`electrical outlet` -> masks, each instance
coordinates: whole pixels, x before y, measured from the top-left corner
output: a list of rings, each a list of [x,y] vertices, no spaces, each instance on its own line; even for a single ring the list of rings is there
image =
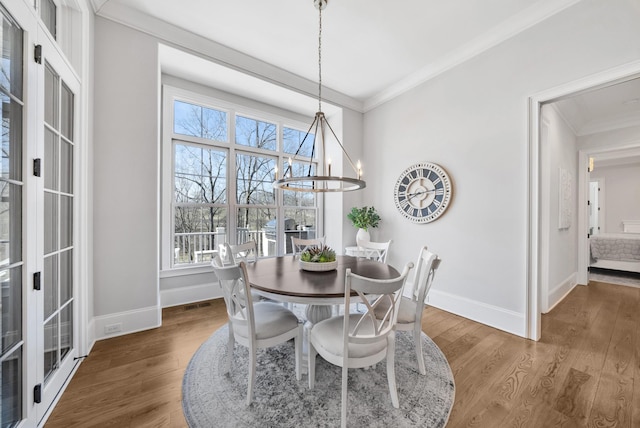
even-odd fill
[[[104,333],[106,334],[110,334],[120,332],[122,331],[122,323],[117,323],[113,324],[105,325],[104,329]]]

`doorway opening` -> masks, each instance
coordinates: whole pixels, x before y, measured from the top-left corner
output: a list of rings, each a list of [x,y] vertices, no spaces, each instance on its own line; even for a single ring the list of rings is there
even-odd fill
[[[640,78],[640,60],[626,65],[588,77],[530,97],[529,182],[529,220],[527,297],[527,337],[534,340],[539,340],[541,331],[541,311],[544,306],[541,297],[550,290],[541,287],[549,287],[548,279],[543,277],[544,271],[549,269],[545,258],[549,255],[543,250],[550,245],[549,238],[542,233],[544,224],[549,224],[552,219],[549,210],[541,210],[542,198],[551,196],[544,193],[541,183],[547,178],[542,176],[543,171],[550,171],[549,156],[541,157],[542,105],[562,101],[594,91],[613,87],[618,84]],[[595,147],[583,148],[578,152],[577,173],[574,178],[576,197],[575,213],[577,218],[575,222],[578,249],[576,280],[577,284],[587,284],[587,272],[589,261],[588,243],[589,215],[587,204],[589,197],[589,179],[587,170],[589,162],[589,155],[632,146],[640,147],[640,141],[628,141],[614,144],[610,147]],[[602,215],[598,215],[598,222],[602,221]]]

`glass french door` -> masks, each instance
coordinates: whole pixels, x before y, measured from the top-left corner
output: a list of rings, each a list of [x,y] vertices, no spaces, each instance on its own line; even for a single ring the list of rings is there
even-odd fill
[[[2,104],[2,130],[0,172],[0,290],[1,294],[0,307],[0,385],[0,427],[11,427],[17,425],[23,418],[23,390],[25,343],[23,328],[23,272],[24,268],[23,247],[23,198],[24,192],[23,169],[23,116],[25,104],[23,82],[23,47],[24,31],[0,3],[1,58],[0,63],[0,97]]]
[[[41,403],[37,403],[39,419],[44,415],[76,364],[75,329],[74,256],[74,204],[75,103],[76,95],[64,75],[65,69],[64,63],[53,58],[44,56],[42,63],[43,95],[44,105],[41,125],[43,150],[42,155],[41,189],[38,193],[42,201],[42,213],[39,217],[42,225],[42,251],[38,256],[42,269],[41,303],[38,307],[38,354],[40,361],[38,376],[42,391]]]
[[[77,363],[79,337],[77,291],[77,252],[74,214],[76,210],[77,104],[80,81],[57,45],[48,26],[34,12],[35,3],[0,0],[0,100],[2,104],[2,134],[0,148],[0,428],[40,425]]]

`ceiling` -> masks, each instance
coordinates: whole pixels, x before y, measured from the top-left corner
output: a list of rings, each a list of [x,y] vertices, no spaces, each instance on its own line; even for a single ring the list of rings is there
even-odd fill
[[[584,92],[555,102],[556,106],[567,123],[571,126],[574,133],[578,136],[586,135],[634,126],[640,126],[640,77],[604,87]]]
[[[409,0],[389,2],[365,0],[331,0],[322,14],[322,78],[324,86],[358,101],[363,106],[357,110],[365,111],[480,53],[575,4],[578,0]],[[279,0],[272,2],[253,0],[91,0],[98,14],[135,27],[140,16],[150,16],[188,31],[313,82],[318,81],[318,12],[311,0]]]
[[[362,0],[330,0],[322,13],[322,70],[323,98],[328,92],[341,105],[364,112],[465,61],[501,42],[572,6],[582,0],[404,0],[393,2]],[[317,96],[318,66],[318,11],[311,0],[279,0],[272,2],[253,0],[91,0],[97,14],[134,27],[147,28],[151,18],[162,31],[171,32],[169,24],[223,46],[235,54],[240,53],[261,63],[263,68],[274,67],[283,77],[277,85],[237,66],[231,68],[222,60],[218,63],[170,46],[161,45],[160,56],[163,72],[312,116],[317,105],[309,102],[309,96]],[[640,79],[583,93],[557,102],[556,106],[578,136],[629,126],[640,125]],[[282,86],[305,86],[307,91],[296,92]],[[292,74],[301,79],[292,83]]]

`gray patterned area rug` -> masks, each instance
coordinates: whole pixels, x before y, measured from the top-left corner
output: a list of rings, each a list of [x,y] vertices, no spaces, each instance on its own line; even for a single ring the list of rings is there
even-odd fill
[[[316,384],[313,390],[309,389],[306,374],[299,383],[295,377],[293,340],[276,347],[258,350],[256,380],[253,403],[246,407],[246,397],[248,377],[248,349],[236,344],[233,354],[232,370],[227,376],[223,372],[226,356],[228,329],[224,326],[214,333],[196,352],[187,367],[182,386],[182,405],[187,424],[193,428],[225,427],[258,427],[262,428],[283,427],[335,427],[340,425],[341,387],[341,368],[328,363],[318,355],[316,362]],[[426,334],[422,334],[423,346],[427,375],[419,375],[411,334],[399,331],[396,335],[396,356],[395,365],[400,409],[395,409],[391,404],[384,361],[369,369],[350,369],[348,384],[348,427],[384,427],[389,428],[412,427],[445,427],[453,404],[455,387],[452,373],[447,361],[439,348]]]

